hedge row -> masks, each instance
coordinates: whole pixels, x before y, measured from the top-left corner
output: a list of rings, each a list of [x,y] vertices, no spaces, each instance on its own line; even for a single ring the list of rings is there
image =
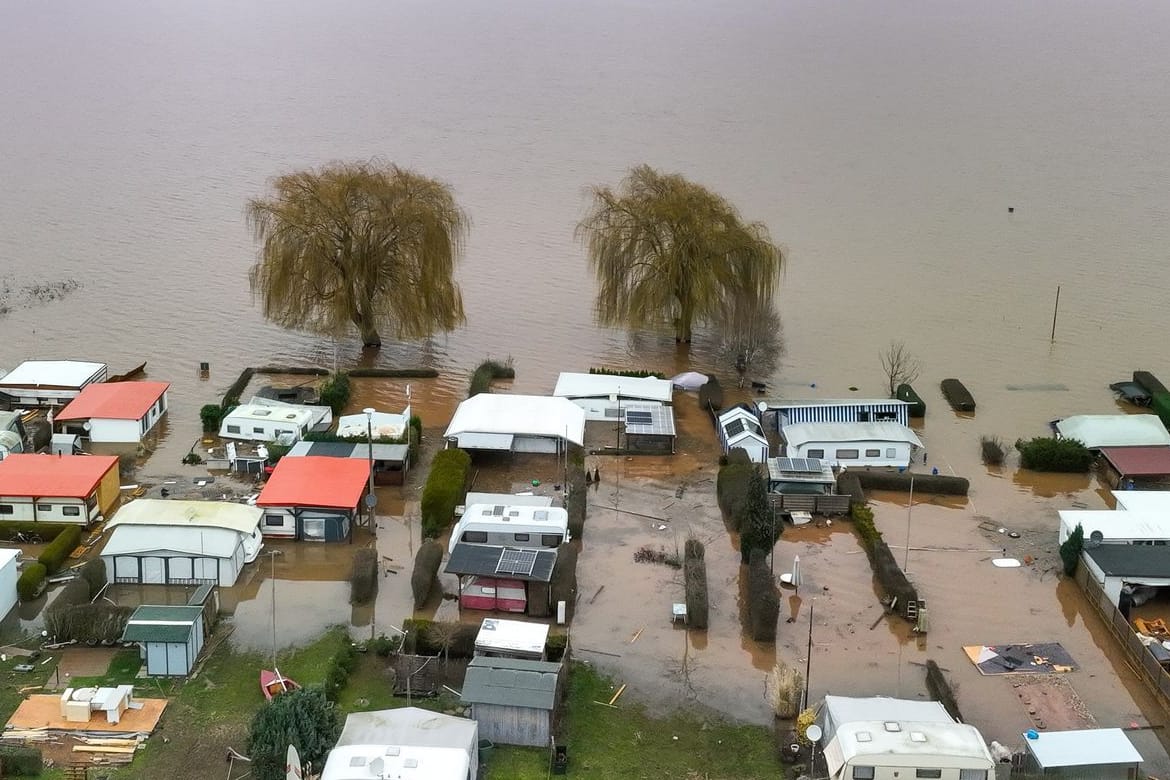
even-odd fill
[[[861,541],[862,545],[868,556],[872,557],[875,546],[882,541],[882,535],[876,528],[872,510],[863,504],[851,504],[850,515]]]
[[[664,379],[667,377],[662,372],[643,370],[626,370],[610,369],[602,367],[590,367],[588,374],[608,376],[638,378],[649,378]]]
[[[1094,462],[1094,455],[1083,443],[1075,439],[1061,439],[1049,437],[1037,437],[1028,441],[1018,440],[1015,445],[1020,454],[1020,463],[1023,468],[1039,472],[1083,473],[1088,472]]]
[[[0,777],[40,777],[44,767],[42,753],[40,749],[27,746],[3,745],[0,749]]]
[[[926,411],[926,407],[925,403],[912,387],[910,384],[901,384],[896,387],[895,398],[909,403],[908,413],[911,418],[921,418],[925,417]]]
[[[851,505],[864,505],[866,502],[865,494],[857,475],[857,472],[850,470],[846,470],[839,475],[837,481],[837,494],[849,495],[851,499]]]
[[[467,452],[457,449],[447,449],[437,453],[433,460],[431,469],[424,487],[421,500],[422,530],[423,538],[437,538],[452,523],[456,508],[465,496],[467,478],[471,460]]]
[[[320,404],[331,408],[335,416],[340,414],[350,399],[351,389],[349,375],[339,371],[322,383],[319,393],[319,400]]]
[[[26,566],[21,573],[17,583],[18,596],[22,602],[28,602],[34,600],[43,593],[46,583],[47,571],[44,565],[37,561]]]
[[[0,526],[0,537],[11,542],[17,542],[16,534],[36,535],[46,542],[54,539],[68,528],[77,527],[69,524],[53,522],[11,521],[1,521]]]
[[[228,389],[222,399],[221,406],[225,413],[232,408],[239,405],[241,395],[251,380],[255,372],[255,368],[248,367],[243,370],[238,378]]]
[[[352,567],[350,579],[351,587],[351,604],[366,604],[375,597],[379,588],[378,554],[376,548],[366,547],[355,551],[352,561]]]
[[[133,611],[132,607],[115,606],[104,600],[94,602],[107,583],[104,561],[96,557],[80,568],[78,577],[67,582],[45,613],[45,627],[56,641],[76,641],[91,644],[103,643],[109,644],[119,640]]]
[[[429,598],[435,583],[444,552],[442,544],[434,539],[427,539],[422,543],[417,552],[411,578],[411,586],[415,609],[421,609]]]
[[[1133,381],[1138,384],[1149,393],[1151,397],[1158,395],[1163,395],[1170,394],[1170,390],[1150,372],[1142,370],[1135,370],[1132,375]]]
[[[436,629],[436,621],[421,619],[406,619],[403,623],[403,629],[407,634],[404,645],[404,652],[412,654],[427,655],[441,655],[445,650],[437,638],[442,634],[449,634],[449,640],[446,650],[447,658],[471,658],[474,654],[474,645],[480,628],[480,624],[462,623],[446,623]]]
[[[574,539],[582,539],[587,511],[587,479],[583,449],[574,445],[570,447],[568,461],[568,479],[566,501],[567,519],[570,536]]]
[[[767,562],[767,554],[759,549],[751,551],[751,558],[748,568],[748,609],[749,633],[754,640],[762,642],[775,642],[780,606],[779,595]]]
[[[751,461],[746,451],[740,448],[733,448],[726,457],[726,463],[720,467],[717,477],[717,498],[718,504],[733,531],[739,532],[744,507],[748,498],[752,476],[756,471],[756,467]]]
[[[963,477],[877,470],[851,470],[846,472],[854,475],[860,487],[871,490],[909,491],[911,482],[916,493],[923,493],[967,496],[969,489],[969,480]]]
[[[489,359],[484,361],[475,369],[470,380],[468,398],[473,397],[478,394],[490,391],[492,381],[498,379],[515,379],[515,371],[510,359],[504,362]]]
[[[569,543],[565,543],[558,546],[556,559],[551,580],[551,600],[554,607],[562,600],[566,605],[566,620],[571,621],[575,605],[578,585],[576,574],[578,556],[577,547]]]
[[[709,598],[704,546],[697,539],[691,538],[685,542],[684,563],[685,600],[687,609],[687,624],[693,628],[703,630],[707,629],[709,624]]]
[[[1150,407],[1153,412],[1158,415],[1164,425],[1170,426],[1170,393],[1164,393],[1160,392],[1152,395],[1151,400]]]
[[[893,554],[874,523],[872,510],[866,506],[854,504],[851,508],[851,516],[863,548],[866,552],[877,580],[887,595],[896,598],[903,616],[909,603],[918,599],[917,593],[898,564]]]
[[[724,398],[723,390],[717,378],[712,375],[708,375],[708,381],[699,388],[698,395],[699,404],[702,409],[712,409],[717,410],[723,408]]]
[[[932,698],[942,704],[950,716],[957,722],[964,722],[952,687],[939,666],[932,658],[926,662],[926,687]]]
[[[974,412],[976,408],[975,400],[967,388],[957,379],[949,378],[942,381],[940,385],[943,395],[954,410],[961,412]]]
[[[57,573],[72,551],[80,545],[82,533],[81,527],[76,525],[68,525],[46,547],[38,557],[38,561],[44,565],[50,575]]]

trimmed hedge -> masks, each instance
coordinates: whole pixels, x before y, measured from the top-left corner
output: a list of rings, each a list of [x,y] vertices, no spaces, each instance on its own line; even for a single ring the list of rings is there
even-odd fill
[[[708,381],[699,388],[698,393],[698,400],[701,408],[706,409],[718,410],[723,407],[724,401],[724,395],[722,387],[716,377],[712,375],[708,375]]]
[[[750,475],[747,491],[747,496],[740,508],[740,516],[736,522],[740,533],[740,550],[742,563],[748,563],[751,553],[757,549],[770,554],[783,528],[783,524],[776,522],[775,514],[769,504],[765,482],[758,469],[753,468]]]
[[[861,541],[864,550],[871,558],[876,544],[882,541],[882,535],[876,528],[872,509],[862,504],[853,504],[850,511],[850,515]]]
[[[1077,439],[1061,439],[1046,437],[1038,437],[1027,441],[1017,440],[1015,447],[1020,453],[1020,462],[1022,467],[1033,471],[1067,473],[1087,473],[1094,462],[1094,454]]]
[[[574,540],[583,538],[584,528],[587,512],[587,479],[583,448],[572,445],[569,449],[567,494],[565,500],[569,533]]]
[[[435,583],[444,552],[442,544],[434,539],[426,539],[417,551],[411,578],[411,586],[415,609],[421,609],[428,599]]]
[[[44,565],[50,575],[58,572],[72,551],[80,545],[82,533],[81,527],[76,525],[69,525],[59,533],[53,541],[47,545],[38,558],[38,561]]]
[[[924,493],[967,496],[969,488],[969,480],[961,477],[905,472],[857,470],[848,472],[853,474],[862,488],[870,490],[886,490],[908,492],[913,479],[915,493]]]
[[[87,583],[91,599],[97,596],[108,583],[105,563],[100,557],[89,560],[79,569],[79,577]]]
[[[471,461],[470,454],[457,448],[439,451],[435,456],[421,497],[422,533],[424,538],[436,538],[453,523],[455,510],[466,494],[466,483]]]
[[[1149,393],[1151,397],[1162,394],[1170,394],[1170,390],[1150,372],[1142,370],[1135,370],[1132,375],[1133,381],[1138,384]]]
[[[846,470],[838,476],[837,483],[837,494],[849,495],[851,499],[851,505],[862,505],[866,504],[866,497],[856,472],[850,470]]]
[[[957,379],[949,378],[943,380],[940,384],[943,395],[954,410],[960,412],[974,412],[976,408],[975,400],[967,388]]]
[[[338,372],[322,383],[319,393],[319,400],[321,405],[329,406],[335,416],[340,414],[350,399],[351,389],[349,375],[343,372]]]
[[[484,361],[475,369],[470,380],[468,398],[473,397],[478,394],[490,391],[492,381],[498,379],[515,379],[515,371],[510,359],[504,362],[489,359]]]
[[[418,463],[420,452],[423,433],[423,427],[420,415],[412,415],[409,420],[409,429],[410,433],[408,441],[410,462],[412,467]]]
[[[3,745],[0,749],[0,777],[41,777],[44,766],[42,753],[40,749],[27,746]]]
[[[960,723],[964,722],[952,687],[939,666],[933,659],[928,659],[926,663],[926,687],[932,698],[940,703],[954,720]]]
[[[1164,425],[1170,426],[1170,393],[1154,393],[1151,397],[1150,409],[1160,418]]]
[[[255,373],[255,368],[248,367],[243,370],[238,378],[228,389],[223,397],[221,405],[224,414],[240,404],[240,397],[243,392],[251,380]]]
[[[645,370],[626,370],[610,369],[602,367],[591,367],[587,373],[597,375],[621,377],[666,379],[666,375],[661,372]]]
[[[906,608],[911,601],[917,602],[917,593],[898,564],[893,554],[874,523],[872,510],[866,506],[854,504],[851,508],[851,516],[862,546],[870,561],[872,569],[880,585],[888,595],[897,599],[902,615],[906,616]]]
[[[707,629],[709,624],[709,597],[704,545],[696,539],[690,538],[685,542],[684,563],[685,600],[687,609],[687,623],[693,628],[703,630]]]
[[[903,383],[897,386],[895,394],[895,398],[909,403],[908,411],[910,418],[921,418],[925,417],[926,411],[926,407],[925,403],[912,387],[911,385]]]
[[[766,553],[761,550],[753,550],[748,568],[748,608],[749,630],[752,639],[762,642],[775,642],[780,606],[779,595],[768,566]]]
[[[559,601],[564,601],[566,605],[566,619],[571,621],[575,606],[578,586],[576,574],[578,555],[577,548],[570,543],[563,543],[557,547],[557,555],[551,579],[551,599],[554,611]]]
[[[217,404],[206,404],[200,408],[200,417],[202,425],[202,429],[204,433],[214,433],[218,432],[224,415],[224,408]]]
[[[34,600],[43,593],[47,575],[47,570],[45,566],[37,561],[25,567],[17,581],[18,596],[22,602],[28,602]]]
[[[351,587],[351,604],[365,604],[375,597],[379,588],[378,555],[376,548],[366,547],[354,552],[350,579]]]
[[[0,536],[10,542],[16,542],[16,536],[17,532],[29,535],[34,534],[39,536],[46,541],[50,541],[54,539],[69,527],[75,527],[63,523],[24,521],[2,521],[0,525]]]
[[[756,466],[752,464],[746,452],[740,448],[733,448],[727,455],[726,464],[721,467],[717,476],[717,501],[731,529],[738,532],[742,520],[743,508],[747,501],[752,476],[756,471]]]

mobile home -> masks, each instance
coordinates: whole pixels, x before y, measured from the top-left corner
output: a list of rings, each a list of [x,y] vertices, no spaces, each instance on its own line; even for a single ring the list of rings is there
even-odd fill
[[[103,363],[78,361],[30,360],[22,363],[0,379],[0,405],[8,408],[29,407],[49,407],[62,406],[78,396],[83,389],[90,384],[104,382],[108,375],[108,366]]]
[[[586,421],[604,421],[617,422],[626,406],[636,404],[644,407],[668,404],[673,400],[673,386],[669,380],[650,377],[640,378],[582,373],[563,372],[559,376],[552,396],[565,398],[584,409]]]
[[[137,444],[156,426],[168,409],[167,392],[171,384],[165,382],[116,382],[89,384],[54,417],[60,432],[72,434],[94,443],[116,443]]]
[[[120,494],[118,458],[112,455],[55,455],[22,453],[10,455],[0,461],[0,520],[32,522],[51,522],[87,525],[108,514],[118,501]]]
[[[893,399],[818,399],[814,400],[770,400],[759,402],[761,410],[775,414],[776,431],[787,425],[814,422],[870,422],[891,421],[909,425],[909,402]]]
[[[895,422],[860,422],[856,423],[802,423],[787,425],[781,429],[786,457],[827,461],[836,466],[908,467],[917,449],[923,444],[909,427]]]
[[[326,406],[301,406],[253,396],[250,401],[237,407],[224,416],[219,433],[220,438],[289,444],[299,441],[312,431],[327,430],[332,423],[332,410]]]
[[[468,505],[451,535],[448,552],[453,552],[457,543],[480,544],[521,548],[554,548],[570,540],[567,512],[564,508],[546,507],[489,505]]]

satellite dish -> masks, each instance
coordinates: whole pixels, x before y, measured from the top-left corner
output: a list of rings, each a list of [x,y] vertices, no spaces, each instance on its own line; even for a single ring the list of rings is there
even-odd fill
[[[758,410],[762,414],[768,411],[769,407],[768,403],[762,400],[758,401],[756,405]]]
[[[805,732],[805,737],[811,742],[816,743],[822,738],[822,731],[821,727],[814,723],[814,724],[809,725]]]
[[[1095,530],[1090,533],[1088,547],[1093,548],[1099,547],[1104,541],[1104,534],[1099,530]]]
[[[87,431],[91,431],[92,427],[92,423],[91,422],[87,420],[82,425],[83,429]]]
[[[303,776],[303,770],[298,751],[294,746],[290,744],[286,756],[286,780],[302,780]]]

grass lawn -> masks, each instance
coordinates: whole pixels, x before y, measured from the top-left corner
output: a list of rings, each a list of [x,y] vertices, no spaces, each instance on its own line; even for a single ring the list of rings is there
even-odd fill
[[[77,676],[68,682],[69,686],[76,688],[83,687],[114,687],[125,684],[144,686],[146,681],[137,679],[137,675],[142,667],[142,661],[139,650],[135,648],[119,650],[112,660],[105,675],[92,677]]]

